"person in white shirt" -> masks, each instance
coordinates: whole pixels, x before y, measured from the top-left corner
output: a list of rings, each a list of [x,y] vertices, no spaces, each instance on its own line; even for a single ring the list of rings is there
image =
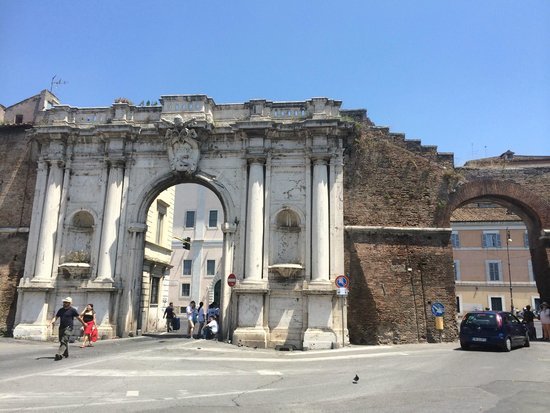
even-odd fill
[[[541,305],[540,315],[540,319],[542,327],[543,337],[542,341],[549,341],[550,339],[550,307],[547,302],[543,302]]]
[[[188,305],[186,309],[186,313],[188,321],[188,330],[187,335],[192,338],[192,336],[194,329],[195,324],[194,319],[195,309],[196,305],[195,301],[191,301],[189,305]]]
[[[203,338],[207,339],[208,340],[214,338],[215,336],[218,332],[218,324],[215,316],[210,316],[209,318],[209,322],[203,327],[202,332]]]

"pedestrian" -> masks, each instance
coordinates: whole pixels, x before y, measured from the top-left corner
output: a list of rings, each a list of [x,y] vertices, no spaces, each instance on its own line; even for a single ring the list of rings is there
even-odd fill
[[[527,305],[524,310],[523,313],[523,322],[526,324],[528,332],[529,338],[531,340],[536,340],[536,330],[534,324],[535,315],[533,311],[531,311],[531,306]]]
[[[169,332],[173,330],[173,320],[175,315],[174,313],[174,309],[173,302],[170,302],[168,306],[166,308],[164,312],[163,318],[166,318],[166,322],[167,332]]]
[[[542,326],[543,336],[543,340],[546,341],[550,341],[550,307],[548,303],[547,302],[543,302],[540,307],[541,308],[540,313],[540,319]]]
[[[218,332],[218,325],[217,321],[216,316],[210,316],[209,319],[208,323],[204,326],[202,330],[202,334],[203,338],[209,340],[215,337]]]
[[[205,323],[205,318],[204,303],[200,301],[197,311],[196,310],[197,316],[197,322],[198,326],[196,329],[196,333],[197,339],[201,337],[203,327]]]
[[[89,303],[84,310],[80,315],[85,323],[83,335],[84,338],[82,343],[81,348],[85,348],[87,343],[89,347],[93,347],[92,340],[92,336],[93,330],[97,328],[96,325],[96,314],[94,310],[93,304]]]
[[[188,328],[187,335],[191,338],[194,330],[195,323],[194,321],[196,305],[195,301],[191,301],[189,305],[186,308],[186,312],[188,323]]]
[[[71,333],[72,335],[74,318],[77,318],[84,327],[86,326],[85,322],[76,309],[72,305],[72,297],[66,297],[63,301],[63,305],[52,319],[48,325],[51,326],[60,318],[59,335],[59,348],[55,358],[56,361],[60,360],[64,357],[69,357],[68,346]]]
[[[209,305],[207,313],[208,318],[210,318],[210,316],[215,316],[217,319],[219,316],[219,308],[215,300]]]

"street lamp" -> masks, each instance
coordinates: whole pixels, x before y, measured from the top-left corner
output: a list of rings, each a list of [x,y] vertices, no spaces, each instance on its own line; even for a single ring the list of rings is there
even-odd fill
[[[512,279],[511,270],[510,258],[509,249],[509,243],[512,242],[510,231],[507,227],[506,229],[506,246],[507,256],[508,270],[509,280],[510,298],[511,310],[512,314],[514,312],[513,295]]]

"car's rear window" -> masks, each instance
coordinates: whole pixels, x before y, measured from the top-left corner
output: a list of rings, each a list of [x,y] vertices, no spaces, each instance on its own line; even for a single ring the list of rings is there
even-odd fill
[[[465,320],[465,325],[470,325],[490,327],[497,327],[497,319],[495,314],[491,313],[490,314],[484,313],[475,313],[473,314],[467,314]]]

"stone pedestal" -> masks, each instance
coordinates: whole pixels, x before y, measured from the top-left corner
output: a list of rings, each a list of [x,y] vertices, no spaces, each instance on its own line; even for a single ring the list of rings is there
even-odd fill
[[[237,328],[234,330],[232,342],[238,345],[242,345],[250,347],[267,348],[267,342],[268,332],[265,324],[264,315],[265,297],[267,290],[266,283],[260,282],[244,282],[234,289],[238,299],[237,320]]]
[[[303,290],[308,299],[308,317],[307,322],[308,328],[305,330],[303,338],[303,350],[324,349],[331,349],[337,347],[337,336],[333,328],[333,301],[335,292],[332,286],[329,282],[319,282],[317,283],[310,283],[307,290]]]
[[[49,309],[47,297],[49,292],[53,290],[53,286],[48,283],[35,283],[22,284],[19,288],[18,311],[19,320],[13,332],[14,338],[42,341],[46,341],[51,334],[52,328],[48,325],[55,312],[53,309]]]

